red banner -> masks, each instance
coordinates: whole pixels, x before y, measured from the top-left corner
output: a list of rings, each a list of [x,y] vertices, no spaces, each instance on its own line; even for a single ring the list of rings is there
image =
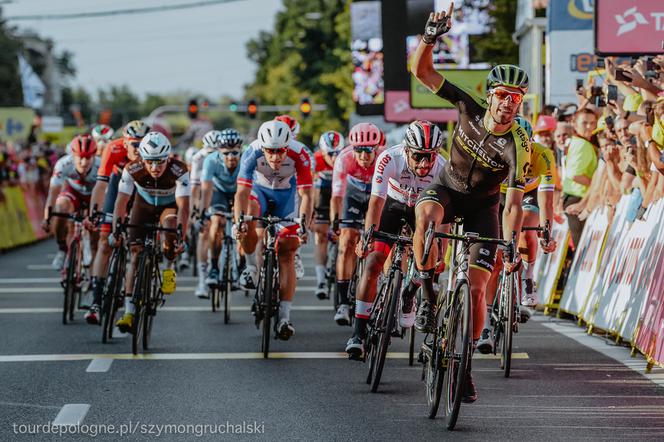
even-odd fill
[[[664,1],[660,0],[595,0],[595,53],[602,55],[618,54],[627,55],[638,55],[663,53],[662,43],[664,39]]]

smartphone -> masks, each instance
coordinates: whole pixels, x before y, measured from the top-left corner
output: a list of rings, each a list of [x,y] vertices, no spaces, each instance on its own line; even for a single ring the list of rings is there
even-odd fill
[[[594,97],[594,102],[593,104],[598,107],[605,107],[606,105],[606,101],[603,96],[599,95],[595,96]]]
[[[605,68],[605,62],[604,58],[598,58],[597,61],[597,68],[601,69]]]
[[[582,89],[584,86],[584,80],[582,79],[577,79],[576,82],[576,90]]]
[[[625,70],[620,68],[617,68],[615,72],[615,77],[617,81],[627,82],[631,82],[632,80],[631,78],[626,75],[625,74]]]
[[[611,131],[613,131],[614,127],[614,121],[613,116],[610,115],[605,117],[605,123],[607,128]]]
[[[608,85],[607,97],[607,101],[612,102],[610,101],[616,102],[618,98],[618,89],[616,85]]]

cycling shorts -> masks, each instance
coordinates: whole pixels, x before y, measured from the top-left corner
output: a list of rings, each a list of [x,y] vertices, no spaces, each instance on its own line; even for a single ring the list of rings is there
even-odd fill
[[[522,201],[522,206],[524,211],[528,211],[532,212],[539,213],[538,198],[537,200],[538,189],[536,188],[525,194]]]
[[[381,215],[380,224],[377,231],[397,235],[401,233],[404,223],[410,227],[411,231],[415,231],[415,211],[414,207],[410,207],[394,199],[387,197]],[[385,254],[389,254],[391,247],[395,242],[381,239],[374,242],[374,250],[381,251]]]
[[[103,211],[104,215],[104,219],[101,225],[101,232],[110,233],[112,223],[115,204],[117,197],[119,184],[121,177],[120,173],[112,173],[109,177],[107,189],[104,200]]]
[[[370,192],[364,192],[356,187],[351,185],[346,187],[346,192],[343,199],[341,219],[349,220],[350,219],[356,220],[361,224],[353,223],[340,223],[340,227],[345,228],[358,228],[358,225],[362,225],[366,213],[368,209],[368,205],[370,197]]]
[[[225,213],[231,212],[233,206],[234,198],[234,193],[222,192],[215,188],[210,205],[210,206],[207,210],[208,215],[212,215],[218,213],[227,212]]]
[[[91,195],[84,195],[69,185],[66,181],[58,197],[63,197],[71,201],[74,207],[76,213],[80,210],[86,210],[89,206]]]
[[[252,189],[250,199],[258,202],[260,209],[260,216],[263,217],[269,214],[270,215],[282,218],[296,217],[296,192],[295,188],[287,189],[270,189],[255,184]]]
[[[138,194],[136,194],[133,207],[130,216],[129,223],[135,225],[156,224],[160,224],[167,215],[177,215],[177,206],[175,202],[168,205],[153,205],[148,203]],[[128,228],[128,241],[130,245],[141,244],[148,233],[148,230],[143,228]],[[171,241],[175,239],[175,235],[167,233],[166,237],[171,239]],[[172,258],[165,254],[171,260]]]
[[[455,217],[462,217],[464,221],[464,232],[476,232],[480,237],[501,238],[499,226],[499,212],[500,192],[479,198],[474,198],[470,195],[458,192],[440,183],[434,183],[420,194],[417,205],[429,202],[441,205],[444,210],[443,224],[454,222]],[[469,266],[492,273],[494,264],[497,245],[489,243],[476,243],[469,248]]]
[[[314,222],[316,224],[329,224],[330,220],[330,213],[331,191],[332,193],[331,187],[326,187],[318,189],[318,193],[315,201]]]

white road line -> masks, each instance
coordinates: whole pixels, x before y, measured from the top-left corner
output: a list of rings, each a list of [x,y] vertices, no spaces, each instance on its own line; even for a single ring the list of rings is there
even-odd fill
[[[65,404],[60,411],[52,423],[54,425],[77,425],[81,423],[86,415],[90,408],[90,404]]]
[[[100,373],[107,372],[110,368],[114,359],[106,358],[96,358],[91,361],[86,370],[86,372],[96,373]]]
[[[61,313],[63,308],[53,307],[27,307],[25,308],[0,308],[0,314],[33,314],[56,313]],[[171,312],[186,312],[211,311],[211,306],[166,306],[158,309],[158,311]],[[333,311],[332,307],[327,305],[311,306],[313,305],[304,305],[302,306],[292,306],[290,310],[299,311]],[[250,311],[250,306],[232,306],[230,311]]]
[[[53,270],[52,266],[49,264],[29,264],[25,267],[29,270]]]
[[[59,410],[62,408],[58,406],[51,406],[34,404],[24,403],[4,402],[0,402],[0,407],[4,406],[13,407],[37,408],[48,409],[55,409]]]
[[[0,362],[45,362],[76,361],[102,359],[117,360],[242,360],[263,359],[263,352],[228,352],[226,353],[151,353],[137,355],[129,354],[55,354],[29,355],[0,355]],[[274,352],[269,355],[270,359],[347,359],[348,355],[344,352]],[[406,352],[388,352],[387,357],[391,359],[407,359],[410,355]],[[482,355],[476,354],[474,359],[499,359],[500,355]],[[514,353],[512,359],[528,359],[528,353]]]

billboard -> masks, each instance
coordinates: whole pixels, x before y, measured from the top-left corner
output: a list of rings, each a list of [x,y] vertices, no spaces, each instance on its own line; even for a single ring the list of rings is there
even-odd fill
[[[490,70],[451,70],[442,72],[446,79],[473,92],[480,97],[486,97],[486,81]],[[413,108],[428,108],[453,109],[454,105],[434,94],[413,77],[411,78],[410,103]]]
[[[361,115],[383,114],[384,92],[384,81],[383,77],[384,65],[383,43],[381,27],[381,1],[354,1],[351,5],[351,49],[353,68],[352,78],[354,86],[352,96],[356,106],[356,112]]]
[[[664,1],[660,0],[595,0],[594,36],[595,40],[595,53],[602,55],[639,55],[648,54],[653,55],[663,53],[664,37]]]

